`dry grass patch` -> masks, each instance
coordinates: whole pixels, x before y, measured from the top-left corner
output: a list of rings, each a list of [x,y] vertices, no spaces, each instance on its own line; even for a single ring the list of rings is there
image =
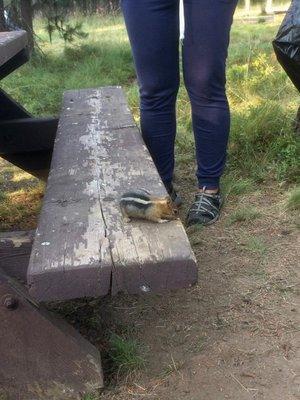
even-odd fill
[[[30,190],[22,189],[11,193],[7,193],[0,202],[0,230],[4,231],[7,230],[20,230],[33,229],[36,227],[37,219],[41,206],[41,200],[43,196],[44,188],[44,184],[40,184]]]

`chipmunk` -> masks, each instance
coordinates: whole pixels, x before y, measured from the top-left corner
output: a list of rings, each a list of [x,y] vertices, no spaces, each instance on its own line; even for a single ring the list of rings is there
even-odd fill
[[[173,204],[171,199],[169,196],[161,197],[157,197],[153,196],[148,192],[144,190],[139,191],[135,191],[129,192],[123,194],[120,200],[120,208],[125,222],[130,222],[131,218],[145,219],[151,221],[159,223],[163,223],[172,220],[178,219],[178,212],[177,208]]]

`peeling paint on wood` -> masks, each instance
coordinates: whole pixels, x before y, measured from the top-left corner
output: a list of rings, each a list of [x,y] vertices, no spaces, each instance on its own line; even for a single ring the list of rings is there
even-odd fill
[[[135,221],[129,224],[124,224],[118,204],[121,194],[131,189],[144,188],[156,195],[166,195],[165,189],[128,108],[121,87],[108,87],[104,88],[65,92],[62,112],[54,148],[52,162],[43,207],[31,256],[28,278],[31,293],[40,300],[54,300],[88,296],[98,296],[121,291],[136,293],[186,287],[197,282],[197,265],[181,221],[173,221],[166,224],[156,224],[144,221]],[[50,245],[42,246],[46,241]]]

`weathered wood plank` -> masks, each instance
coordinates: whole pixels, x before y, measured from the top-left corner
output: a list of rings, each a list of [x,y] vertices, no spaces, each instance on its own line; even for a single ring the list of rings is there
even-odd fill
[[[36,304],[29,296],[25,289],[6,276],[0,268],[0,351],[1,357],[0,380],[0,398],[6,399],[39,400],[55,399],[60,400],[81,400],[83,395],[89,393],[93,390],[103,388],[103,378],[99,351],[63,320],[55,316]]]
[[[98,199],[91,197],[83,189],[81,198],[72,198],[67,201],[62,200],[52,204],[44,204],[35,239],[28,271],[28,281],[31,293],[41,300],[59,300],[90,296],[100,296],[105,295],[109,292],[111,276],[111,261],[109,245],[105,231],[105,226],[102,218],[100,205]],[[78,187],[85,187],[85,181],[82,186],[78,182]]]
[[[35,231],[17,231],[15,232],[6,232],[0,233],[0,269],[2,268],[7,275],[18,279],[25,283],[26,282],[27,270],[29,262]]]
[[[105,88],[66,92],[64,99],[63,108],[55,143],[50,173],[38,230],[31,257],[28,278],[31,293],[41,300],[61,299],[89,295],[93,296],[107,294],[111,288],[113,294],[122,291],[136,293],[186,287],[197,282],[197,271],[196,262],[181,222],[175,221],[165,224],[158,224],[142,221],[135,221],[129,224],[124,224],[118,204],[121,194],[130,189],[145,188],[156,195],[165,195],[166,192],[151,158],[134,123],[120,87]],[[82,280],[88,285],[83,288]]]
[[[10,60],[27,46],[28,40],[26,31],[13,31],[11,32],[0,32],[0,67]]]

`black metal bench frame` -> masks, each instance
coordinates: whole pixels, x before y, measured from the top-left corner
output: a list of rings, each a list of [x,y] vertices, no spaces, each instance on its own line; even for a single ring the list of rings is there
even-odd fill
[[[58,118],[49,117],[47,118],[37,118],[33,116],[22,106],[5,92],[4,90],[0,89],[0,155],[1,157],[36,176],[45,180],[50,166],[51,158],[58,122]],[[0,81],[4,78],[24,64],[29,60],[29,52],[27,48],[24,48],[15,55],[0,66]]]

